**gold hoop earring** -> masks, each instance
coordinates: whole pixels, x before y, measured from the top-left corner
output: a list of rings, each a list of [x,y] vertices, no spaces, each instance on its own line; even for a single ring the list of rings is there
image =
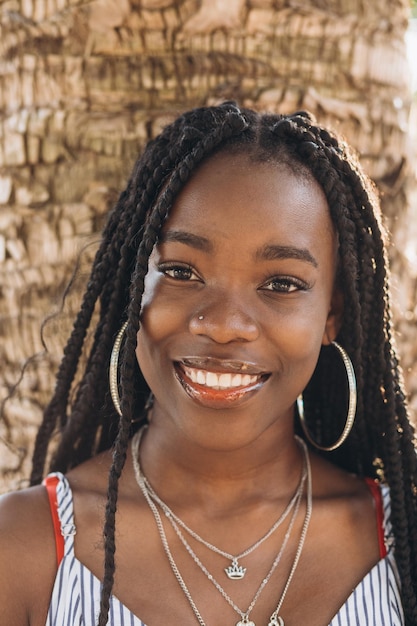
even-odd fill
[[[118,365],[121,346],[123,338],[128,322],[126,321],[122,326],[116,337],[111,353],[109,371],[109,384],[111,397],[115,408],[120,417],[122,415],[118,385]]]
[[[357,400],[357,394],[356,379],[352,362],[347,353],[337,342],[333,341],[331,345],[337,348],[342,358],[346,371],[349,389],[349,402],[346,422],[343,430],[340,436],[334,444],[329,446],[323,446],[314,441],[310,434],[305,420],[304,409],[304,405],[302,395],[298,396],[297,401],[297,407],[302,429],[307,440],[318,449],[324,451],[333,451],[340,447],[345,441],[349,435],[354,423]]]

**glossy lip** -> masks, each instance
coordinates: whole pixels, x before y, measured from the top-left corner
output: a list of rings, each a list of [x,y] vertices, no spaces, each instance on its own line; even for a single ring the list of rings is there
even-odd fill
[[[174,365],[175,371],[175,376],[189,397],[207,408],[220,409],[230,408],[233,405],[239,404],[247,400],[260,390],[269,378],[270,374],[252,370],[254,371],[243,370],[243,373],[260,376],[257,381],[247,386],[222,389],[216,389],[212,388],[192,382],[185,372],[180,363],[176,362]],[[184,363],[191,367],[196,367],[217,373],[235,373],[242,370],[221,368],[205,367],[201,367],[202,359],[193,360],[193,363],[198,362],[198,366],[190,363],[190,360],[183,359]],[[213,365],[213,359],[210,359],[211,365]],[[222,361],[223,365],[226,362]]]

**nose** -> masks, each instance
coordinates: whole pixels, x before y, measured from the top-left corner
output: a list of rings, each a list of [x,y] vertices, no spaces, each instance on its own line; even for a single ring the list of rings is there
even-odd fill
[[[250,311],[248,306],[245,306],[244,300],[236,295],[232,297],[230,294],[219,294],[209,302],[204,302],[198,308],[189,321],[189,329],[192,334],[197,335],[205,335],[217,343],[224,344],[236,341],[240,342],[253,341],[257,339],[259,335],[259,328],[254,316]]]

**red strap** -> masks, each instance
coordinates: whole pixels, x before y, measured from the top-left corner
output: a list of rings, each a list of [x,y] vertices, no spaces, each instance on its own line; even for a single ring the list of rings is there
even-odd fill
[[[48,496],[54,530],[56,549],[57,560],[58,568],[64,556],[64,538],[61,531],[61,524],[58,512],[58,506],[56,490],[59,479],[57,476],[48,476],[44,479],[43,484],[46,488]]]
[[[378,538],[380,555],[381,559],[385,558],[387,554],[387,549],[385,543],[384,520],[384,513],[380,485],[371,478],[366,478],[365,480],[368,487],[374,499],[375,503],[377,523]]]

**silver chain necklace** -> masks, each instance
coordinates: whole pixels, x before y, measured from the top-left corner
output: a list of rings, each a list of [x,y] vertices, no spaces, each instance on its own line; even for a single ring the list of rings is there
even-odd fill
[[[201,626],[207,626],[199,612],[174,559],[170,550],[160,514],[148,491],[145,479],[140,469],[139,458],[139,446],[143,429],[132,438],[132,456],[135,475],[138,484],[154,516],[163,547],[172,570],[198,621]],[[246,612],[241,611],[201,562],[185,540],[183,542],[193,559],[219,591],[223,597],[242,618],[235,626],[255,626],[254,622],[249,620],[249,616],[262,591],[272,575],[280,560],[296,517],[301,500],[302,494],[302,489],[295,504],[295,510],[293,514],[281,548],[275,559],[269,572],[263,580]],[[312,513],[312,483],[310,462],[307,448],[305,444],[300,438],[295,437],[304,450],[306,470],[302,483],[304,486],[305,474],[307,478],[307,501],[305,517],[298,545],[289,575],[282,591],[278,604],[269,621],[267,626],[285,626],[283,619],[278,615],[293,577],[301,555]],[[175,519],[168,518],[181,540],[184,539]]]
[[[272,535],[285,520],[293,508],[300,494],[303,490],[306,476],[306,467],[304,463],[304,468],[297,488],[292,498],[279,518],[274,523],[270,529],[258,540],[253,545],[236,555],[227,552],[221,549],[202,538],[200,535],[187,526],[185,522],[179,518],[161,498],[156,493],[146,477],[143,474],[139,467],[140,474],[142,475],[148,493],[152,500],[158,504],[175,529],[174,523],[179,526],[197,541],[205,546],[212,551],[230,560],[231,564],[227,567],[223,569],[230,580],[241,580],[245,575],[247,569],[239,564],[239,560],[250,554]]]
[[[229,604],[240,616],[242,620],[239,624],[245,624],[249,623],[249,616],[265,586],[266,586],[279,563],[289,539],[299,508],[301,500],[301,495],[295,506],[284,540],[278,553],[275,558],[269,571],[265,577],[261,582],[246,612],[241,610],[234,602],[220,584],[208,570],[197,556],[182,534],[178,526],[173,519],[169,519],[177,535],[192,558],[210,581]]]

